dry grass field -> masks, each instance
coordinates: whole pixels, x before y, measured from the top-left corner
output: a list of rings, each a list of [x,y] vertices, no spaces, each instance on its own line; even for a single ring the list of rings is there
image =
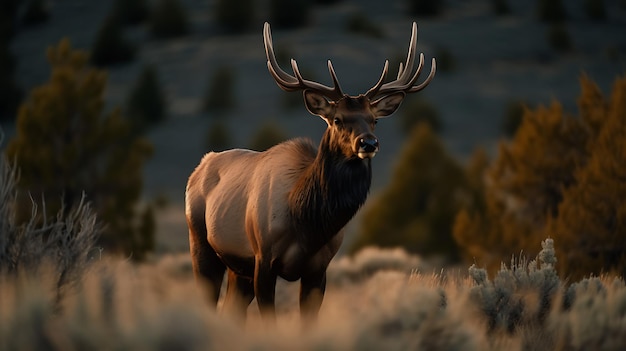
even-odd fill
[[[278,321],[276,326],[268,326],[261,321],[254,303],[249,307],[247,324],[241,325],[211,308],[194,282],[188,257],[183,254],[165,256],[151,263],[135,265],[124,260],[94,257],[80,279],[66,289],[61,300],[56,300],[54,271],[39,270],[38,275],[20,274],[16,277],[3,276],[0,285],[0,350],[82,350],[105,349],[163,350],[510,350],[623,350],[626,345],[626,288],[623,280],[609,277],[593,277],[575,283],[560,279],[550,263],[554,259],[552,241],[547,239],[536,261],[517,260],[510,268],[505,266],[493,277],[487,277],[486,271],[473,266],[467,271],[433,272],[418,258],[397,250],[368,249],[353,258],[342,258],[334,262],[329,269],[329,285],[318,323],[310,329],[301,330],[297,304],[297,284],[280,282],[277,292]]]

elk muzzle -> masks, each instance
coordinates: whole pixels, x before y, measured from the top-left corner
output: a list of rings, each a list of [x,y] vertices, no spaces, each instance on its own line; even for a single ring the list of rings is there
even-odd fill
[[[355,149],[357,150],[357,154],[359,158],[364,159],[368,158],[369,159],[373,158],[379,150],[379,144],[378,139],[374,135],[370,134],[362,134],[358,136],[357,135]]]

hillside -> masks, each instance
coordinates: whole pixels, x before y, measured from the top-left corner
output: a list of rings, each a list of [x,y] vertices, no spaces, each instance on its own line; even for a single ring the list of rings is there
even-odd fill
[[[303,28],[291,31],[274,30],[275,46],[288,48],[301,67],[306,67],[321,83],[329,83],[325,62],[331,58],[344,90],[352,94],[362,93],[376,82],[385,59],[404,55],[408,43],[412,20],[419,23],[418,51],[424,52],[427,61],[439,53],[449,53],[454,63],[454,70],[447,72],[440,71],[431,85],[420,95],[430,101],[439,111],[444,125],[442,135],[449,150],[462,159],[480,144],[492,151],[502,135],[501,127],[504,108],[510,100],[524,100],[531,104],[548,103],[553,99],[564,101],[578,93],[578,80],[581,73],[587,73],[604,91],[608,91],[615,77],[626,72],[626,12],[618,0],[606,1],[609,18],[599,23],[586,18],[580,1],[566,3],[569,16],[566,25],[575,49],[567,54],[551,49],[546,40],[547,25],[536,20],[534,2],[509,1],[512,14],[501,17],[492,14],[489,0],[447,0],[445,14],[436,18],[413,18],[407,15],[405,1],[345,0],[335,5],[315,8],[310,23]],[[137,59],[131,64],[109,68],[108,105],[122,105],[129,89],[144,63],[153,63],[158,69],[169,102],[169,119],[148,134],[155,146],[155,153],[145,170],[144,196],[148,199],[164,194],[170,201],[170,208],[159,216],[159,249],[163,251],[186,248],[186,231],[183,212],[183,196],[186,179],[206,150],[204,146],[206,133],[213,117],[200,112],[200,104],[209,76],[215,67],[227,64],[236,71],[236,108],[221,117],[226,121],[237,145],[246,148],[253,132],[266,121],[274,120],[292,136],[306,136],[318,141],[325,124],[308,114],[304,108],[284,109],[283,104],[284,92],[277,88],[266,69],[261,32],[262,22],[267,18],[266,1],[261,1],[257,13],[258,31],[236,36],[219,36],[212,18],[213,1],[183,0],[192,23],[192,33],[184,38],[164,41],[152,40],[143,26],[132,28],[126,33],[140,48]],[[45,49],[67,35],[76,48],[89,49],[99,26],[107,13],[110,2],[87,2],[79,0],[49,1],[51,19],[41,26],[19,29],[12,48],[18,63],[17,79],[25,92],[47,80],[49,71],[44,57]],[[381,151],[374,161],[374,192],[387,183],[395,156],[403,142],[403,133],[392,118],[378,123],[377,134],[381,142]],[[380,39],[349,33],[344,29],[348,15],[361,13],[383,30],[385,37]]]

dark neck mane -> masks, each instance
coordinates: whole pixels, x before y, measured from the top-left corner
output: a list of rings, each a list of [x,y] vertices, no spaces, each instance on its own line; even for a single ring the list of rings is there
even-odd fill
[[[316,252],[333,238],[348,222],[353,217],[364,202],[368,194],[371,182],[370,159],[363,160],[356,157],[346,158],[341,151],[340,147],[332,142],[329,129],[323,135],[315,161],[305,169],[289,196],[289,204],[295,233],[299,236],[302,249],[310,253]]]

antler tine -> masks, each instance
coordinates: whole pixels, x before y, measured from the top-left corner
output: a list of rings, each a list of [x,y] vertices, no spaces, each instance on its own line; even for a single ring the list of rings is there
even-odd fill
[[[375,85],[375,86],[368,90],[365,95],[366,96],[371,99],[377,94],[383,84],[388,72],[388,68],[389,62],[390,61],[386,60],[383,69],[382,73],[378,81]]]
[[[424,65],[424,56],[422,52],[419,56],[419,63],[415,72],[413,74],[413,68],[415,60],[417,39],[417,25],[414,21],[412,28],[412,33],[406,63],[400,63],[397,79],[391,82],[386,83],[379,87],[376,86],[368,91],[367,96],[371,99],[378,95],[388,94],[399,91],[407,93],[411,93],[419,91],[426,87],[434,77],[436,70],[436,63],[434,57],[432,60],[432,65],[430,73],[426,80],[418,86],[413,86],[419,77]],[[373,88],[377,88],[375,93]]]
[[[333,81],[334,89],[335,93],[339,95],[341,98],[344,95],[340,87],[339,82],[333,67],[332,64],[331,60],[328,60],[328,66],[329,72]]]
[[[431,82],[435,75],[436,69],[436,62],[435,58],[432,58],[431,65],[431,70],[428,76],[425,81],[420,84],[421,85],[411,87],[411,89],[407,91],[409,92],[407,93],[412,93],[417,92],[423,89]]]
[[[399,65],[399,71],[398,69],[397,79],[400,79],[401,76],[403,71],[403,64],[402,61]]]
[[[291,86],[295,83],[297,83],[296,79],[285,72],[281,69],[277,62],[273,48],[273,42],[270,29],[270,25],[266,22],[264,25],[264,42],[267,60],[268,68],[271,74],[275,79],[280,87],[285,90],[289,91],[293,91],[295,87]]]
[[[329,71],[334,85],[333,89],[319,83],[303,79],[295,60],[291,59],[291,65],[294,73],[294,77],[282,70],[278,64],[274,54],[273,45],[269,23],[264,23],[264,40],[266,55],[268,60],[267,62],[268,70],[273,77],[280,88],[286,91],[293,91],[309,89],[314,90],[332,100],[339,100],[344,96],[339,84],[338,80],[331,63],[329,59],[328,63]]]
[[[412,32],[406,62],[405,66],[400,75],[400,71],[399,74],[398,81],[404,84],[410,79],[410,75],[413,69],[415,58],[417,39],[417,26],[416,22],[413,22],[412,27]]]

